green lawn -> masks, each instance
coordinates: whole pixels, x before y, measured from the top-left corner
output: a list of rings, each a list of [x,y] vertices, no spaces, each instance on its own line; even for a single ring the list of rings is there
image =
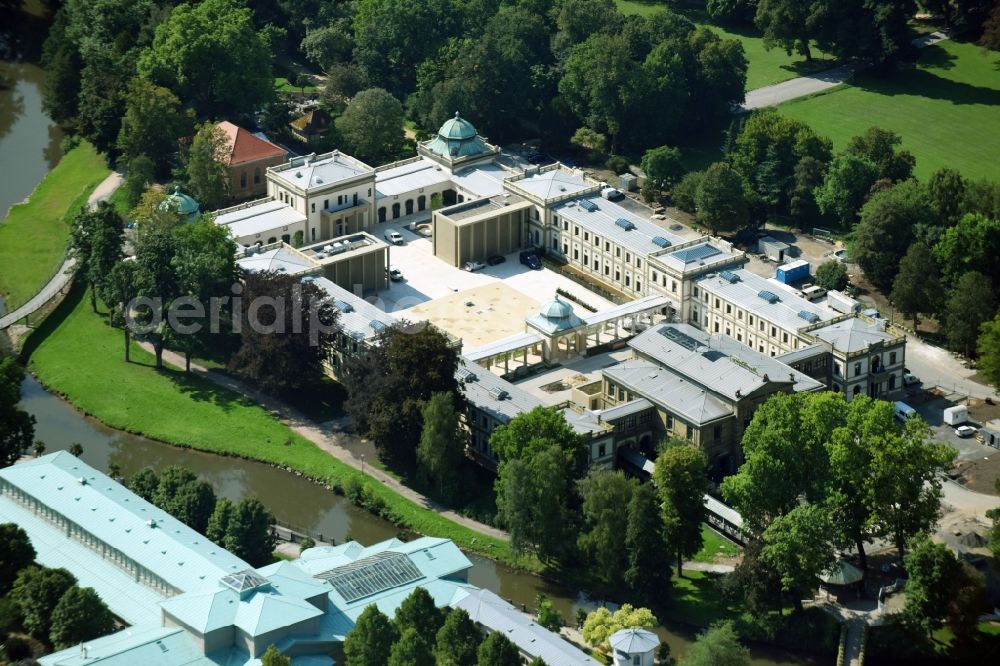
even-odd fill
[[[311,85],[305,86],[303,89],[297,86],[284,77],[275,77],[275,81],[274,84],[276,89],[282,92],[303,92],[312,93],[318,91],[318,87]]]
[[[696,571],[684,571],[683,577],[678,577],[675,570],[671,581],[672,591],[664,619],[701,627],[705,627],[716,621],[736,617],[739,609],[730,606],[722,599],[718,584],[719,575]]]
[[[704,562],[713,562],[718,555],[722,555],[726,557],[732,557],[739,553],[739,549],[735,544],[707,526],[703,525],[702,530],[703,540],[704,540],[702,549],[693,557],[693,561]]]
[[[843,148],[850,137],[874,125],[894,130],[902,136],[904,148],[910,150],[917,158],[916,175],[924,180],[936,169],[947,166],[957,169],[970,178],[1000,178],[1000,73],[1000,56],[993,52],[985,52],[975,45],[946,41],[922,50],[918,66],[900,71],[885,79],[863,76],[851,84],[837,87],[823,94],[786,103],[778,107],[783,113],[807,122],[818,132],[831,138],[836,149]]]
[[[153,356],[133,345],[131,364],[123,360],[123,337],[120,331],[108,327],[103,316],[92,313],[83,289],[78,287],[29,340],[30,368],[47,388],[65,396],[75,406],[110,426],[185,447],[268,462],[299,471],[309,477],[344,486],[350,477],[368,484],[402,526],[423,534],[452,539],[463,548],[527,568],[537,568],[537,561],[515,558],[507,543],[477,534],[401,497],[341,463],[296,434],[256,404],[207,380],[186,376],[181,370],[170,368],[158,373],[153,367]]]
[[[832,61],[817,57],[810,63],[796,53],[790,56],[780,49],[765,50],[760,34],[754,28],[733,26],[723,27],[711,23],[703,11],[691,9],[681,9],[681,13],[698,25],[709,27],[723,37],[739,40],[743,45],[748,62],[747,91],[776,83],[832,66]],[[615,0],[619,8],[626,15],[634,14],[648,16],[663,10],[665,6],[662,2],[654,0]]]
[[[87,200],[91,192],[110,172],[104,159],[87,142],[69,152],[38,186],[30,196],[27,204],[13,206],[9,216],[0,226],[0,294],[6,299],[6,307],[9,312],[26,302],[51,278],[63,260],[69,236],[69,219]]]

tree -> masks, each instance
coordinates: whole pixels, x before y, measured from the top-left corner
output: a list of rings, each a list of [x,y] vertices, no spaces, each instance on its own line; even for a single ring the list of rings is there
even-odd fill
[[[963,206],[963,201],[966,189],[966,181],[958,171],[948,168],[941,168],[934,172],[928,180],[927,185],[927,190],[937,218],[946,226],[952,225],[959,219]]]
[[[330,347],[337,332],[337,313],[324,290],[312,282],[301,283],[295,276],[266,271],[245,274],[240,329],[240,345],[229,361],[229,370],[248,380],[264,392],[282,395],[318,379],[322,371],[321,362],[327,359]]]
[[[435,636],[442,626],[444,619],[442,612],[436,607],[433,599],[424,587],[416,587],[400,605],[396,611],[394,621],[400,636],[405,635],[408,629],[414,629],[419,636]]]
[[[224,542],[224,548],[257,568],[271,562],[277,539],[271,529],[276,519],[256,497],[243,499],[233,510],[227,526]]]
[[[995,387],[1000,387],[1000,315],[992,320],[983,322],[980,327],[980,333],[977,343],[978,362],[977,371],[991,384]]]
[[[989,277],[994,287],[1000,287],[1000,268],[995,260],[1000,254],[1000,219],[992,219],[981,213],[970,213],[961,217],[955,225],[943,230],[939,239],[932,250],[947,284],[955,284],[965,272],[976,271]]]
[[[565,621],[552,602],[545,594],[539,593],[536,598],[537,612],[537,620],[539,625],[548,630],[555,633],[559,633],[560,629],[565,625]]]
[[[879,445],[874,448],[868,482],[871,489],[872,522],[876,534],[891,539],[902,562],[907,542],[918,534],[929,531],[940,517],[941,476],[951,465],[956,455],[955,449],[945,444],[929,441],[929,429],[921,419],[908,419],[900,433],[885,433]]]
[[[354,359],[346,365],[343,382],[348,396],[344,409],[352,419],[355,429],[373,442],[381,459],[411,470],[416,462],[416,452],[422,430],[421,410],[434,393],[444,392],[452,395],[458,409],[463,404],[455,374],[458,367],[458,352],[447,337],[432,325],[400,323],[386,328],[378,336],[378,345],[362,357]]]
[[[353,63],[339,63],[332,66],[327,70],[326,85],[320,93],[320,102],[327,110],[332,111],[339,115],[346,106],[347,102],[359,92],[367,88],[367,78],[365,72],[357,65]]]
[[[519,414],[504,425],[497,428],[490,437],[490,446],[497,455],[501,463],[514,459],[528,459],[541,450],[555,444],[563,452],[567,464],[571,465],[576,473],[582,473],[588,463],[587,459],[588,451],[586,440],[574,431],[566,421],[564,414],[558,410],[541,407],[536,407],[530,411]]]
[[[82,456],[84,450],[82,445],[78,442],[74,442],[69,446],[68,452],[72,455],[76,457]]]
[[[808,24],[811,3],[798,0],[759,0],[754,21],[763,34],[765,48],[781,47],[788,55],[794,51],[811,60],[812,56],[810,46],[812,32]]]
[[[671,546],[665,542],[661,511],[655,487],[650,482],[636,487],[628,504],[626,533],[624,545],[629,565],[624,574],[624,581],[637,599],[646,604],[658,603],[669,594],[671,571]]]
[[[309,30],[300,45],[301,52],[314,64],[326,72],[330,71],[335,65],[351,61],[351,52],[354,46],[351,36],[350,27],[346,19],[340,19],[330,24]]]
[[[23,625],[34,637],[43,639],[48,638],[53,619],[53,612],[63,595],[77,583],[76,578],[69,572],[63,568],[53,569],[35,566],[30,566],[21,570],[16,578],[10,594],[21,613]]]
[[[597,161],[606,152],[607,144],[607,137],[602,134],[587,127],[579,127],[570,139],[570,143],[585,151],[588,161]]]
[[[127,483],[127,487],[134,493],[145,500],[152,503],[159,485],[159,478],[157,473],[153,468],[146,467],[135,473]]]
[[[235,0],[206,0],[196,4],[183,3],[174,7],[168,18],[157,26],[150,47],[143,52],[138,61],[138,72],[154,83],[172,90],[183,102],[192,104],[203,116],[218,117],[233,114],[238,117],[248,117],[260,106],[270,100],[273,94],[273,75],[272,70],[274,33],[272,28],[257,30],[253,24],[253,13]]]
[[[465,438],[459,422],[459,415],[455,407],[454,396],[446,392],[434,393],[421,412],[423,424],[420,441],[417,450],[417,461],[428,481],[436,482],[440,493],[444,496],[446,487],[452,487],[458,480],[458,475],[465,459]]]
[[[483,640],[478,649],[476,666],[520,666],[522,662],[518,648],[501,632],[492,632]]]
[[[92,309],[96,312],[96,300],[99,286],[113,267],[122,257],[122,222],[114,209],[105,202],[101,202],[96,209],[81,208],[76,214],[72,222],[69,251],[71,257],[75,259],[74,272],[85,278],[90,288],[90,293]]]
[[[578,537],[579,548],[589,557],[595,575],[614,588],[622,583],[622,575],[627,567],[627,552],[621,547],[625,539],[626,523],[621,520],[622,508],[628,506],[637,483],[632,479],[626,478],[621,471],[593,470],[577,484],[582,503],[581,509],[584,525]]]
[[[126,205],[130,209],[134,208],[138,203],[142,195],[154,180],[155,176],[155,166],[150,158],[145,155],[140,154],[131,159],[128,163],[127,175],[122,186]]]
[[[0,468],[11,466],[28,451],[34,439],[35,417],[18,406],[21,398],[21,385],[24,380],[24,370],[12,357],[0,356]]]
[[[917,316],[919,312],[935,312],[939,303],[942,289],[938,275],[937,265],[930,249],[924,243],[917,241],[910,246],[899,265],[899,271],[894,280],[890,298],[894,306],[911,317],[915,328],[918,323]]]
[[[718,162],[713,164],[706,170],[697,191],[696,200],[698,221],[706,226],[714,235],[726,231],[732,232],[743,228],[749,221],[749,210],[742,176],[725,163]]]
[[[270,644],[261,658],[262,666],[291,666],[291,658],[282,654],[276,647],[274,644]]]
[[[932,214],[925,188],[915,180],[908,180],[874,194],[861,210],[860,220],[855,230],[852,254],[871,282],[884,291],[890,291],[902,259],[913,239],[914,227],[921,225],[929,225],[932,221]]]
[[[388,663],[392,648],[398,637],[398,632],[387,616],[382,613],[375,604],[368,605],[358,618],[353,629],[346,635],[343,645],[346,666],[383,666]]]
[[[653,479],[656,485],[662,508],[664,538],[677,560],[678,577],[682,575],[683,560],[692,556],[700,550],[703,544],[701,525],[705,517],[704,497],[708,490],[707,459],[701,450],[687,444],[670,447],[657,458]]]
[[[439,664],[443,666],[475,666],[478,646],[483,639],[482,634],[464,609],[453,609],[448,612],[441,628],[436,635],[435,654]]]
[[[906,601],[903,612],[904,623],[927,634],[941,627],[960,575],[962,565],[947,546],[934,543],[927,537],[915,540],[910,551],[903,560],[908,576],[906,588]]]
[[[188,153],[186,169],[189,187],[193,196],[205,210],[212,210],[222,207],[229,195],[229,177],[224,161],[227,148],[227,139],[223,130],[213,123],[207,122],[198,127]]]
[[[988,278],[980,273],[968,272],[959,279],[945,305],[944,320],[945,335],[949,348],[970,358],[976,351],[980,328],[985,323],[992,319],[997,310],[996,297]]]
[[[583,626],[582,635],[589,645],[596,647],[604,644],[610,636],[622,629],[629,628],[638,628],[651,629],[657,625],[658,621],[651,611],[647,608],[638,608],[626,603],[613,613],[604,607],[600,607],[588,614]]]
[[[6,595],[10,590],[19,572],[35,561],[36,553],[26,532],[16,524],[12,523],[0,524],[0,595]]]
[[[49,639],[57,650],[68,648],[110,633],[115,629],[115,620],[107,606],[91,587],[78,587],[74,585],[63,594],[52,611]]]
[[[767,527],[762,536],[764,544],[761,554],[761,560],[776,570],[780,577],[782,588],[792,593],[795,606],[801,611],[801,597],[814,587],[817,576],[830,567],[835,562],[835,555],[830,536],[831,528],[828,514],[825,508],[814,504],[803,504],[778,517]]]
[[[819,217],[820,213],[816,200],[816,190],[822,185],[825,176],[826,164],[815,158],[807,156],[799,160],[794,169],[792,187],[788,207],[789,214],[798,220],[804,226],[811,227]]]
[[[218,500],[206,527],[205,536],[215,544],[225,547],[225,542],[228,529],[231,522],[236,511],[236,504],[227,498],[223,498]]]
[[[694,213],[696,210],[696,205],[697,193],[705,174],[704,171],[688,172],[673,189],[672,196],[675,205],[680,209],[689,213]]]
[[[512,547],[519,552],[535,551],[542,560],[551,560],[565,553],[570,529],[569,522],[572,485],[564,451],[554,442],[524,459],[518,458],[500,463],[498,478],[495,484],[497,496],[497,519],[509,529]]]
[[[397,157],[401,150],[404,137],[403,121],[404,115],[402,104],[390,93],[383,88],[370,88],[356,94],[340,117],[335,120],[336,127],[349,150],[360,159],[375,164],[387,162]]]
[[[778,573],[773,567],[762,561],[761,555],[764,545],[762,540],[757,535],[749,538],[743,551],[741,560],[736,566],[733,572],[722,579],[721,584],[722,596],[744,606],[751,612],[760,616],[770,610],[781,608],[781,581]]]
[[[987,49],[1000,50],[1000,4],[995,3],[983,25],[983,31],[978,44]]]
[[[125,159],[131,161],[142,155],[153,160],[156,172],[161,176],[167,175],[171,155],[177,152],[177,142],[180,137],[189,135],[194,127],[193,113],[190,109],[186,111],[181,109],[180,100],[167,88],[155,85],[143,77],[137,76],[132,79],[125,98],[126,108],[117,139],[117,147]]]
[[[681,158],[681,153],[679,149],[667,145],[645,151],[640,165],[646,176],[648,182],[652,182],[657,190],[671,189],[684,175],[685,171]]]
[[[848,275],[846,267],[843,263],[835,260],[830,260],[820,265],[816,270],[815,280],[817,285],[826,290],[843,290],[848,284]]]
[[[205,481],[195,480],[182,485],[167,503],[161,507],[179,520],[198,532],[204,534],[216,504],[217,498],[211,485]]]
[[[680,661],[680,666],[747,666],[751,663],[749,650],[741,645],[731,620],[712,625],[707,631],[700,634],[692,645],[686,657]]]
[[[843,152],[865,159],[876,165],[878,169],[878,179],[885,179],[895,183],[910,179],[915,165],[915,157],[908,151],[897,151],[896,147],[903,141],[896,132],[877,127],[870,127],[862,134],[852,138]]]
[[[36,438],[32,446],[32,452],[35,457],[41,457],[44,453],[46,449],[46,446],[44,442]]]
[[[706,10],[713,23],[725,23],[752,24],[757,4],[756,0],[706,0]]]
[[[828,168],[822,184],[814,193],[817,206],[822,214],[830,216],[845,230],[850,229],[856,220],[858,213],[878,175],[878,167],[866,159],[846,154],[842,154],[833,158]]]
[[[388,661],[388,666],[435,666],[436,662],[430,646],[424,635],[412,628],[407,628],[401,634],[399,639],[392,647]]]

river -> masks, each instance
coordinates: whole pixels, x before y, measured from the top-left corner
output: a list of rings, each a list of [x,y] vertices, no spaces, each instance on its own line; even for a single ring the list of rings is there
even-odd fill
[[[171,465],[182,465],[212,485],[218,495],[237,501],[249,495],[256,495],[278,519],[340,543],[351,538],[367,545],[396,536],[399,530],[389,523],[353,506],[343,498],[297,475],[260,463],[182,449],[108,428],[96,420],[84,416],[63,400],[45,390],[34,377],[28,375],[22,387],[22,407],[36,417],[36,437],[46,443],[47,451],[68,450],[74,442],[83,446],[83,461],[106,472],[110,463],[116,463],[127,478],[145,466],[159,470]],[[482,557],[469,555],[474,565],[468,578],[472,584],[489,589],[518,606],[534,608],[536,595],[542,591],[551,599],[567,621],[572,621],[578,608],[592,609],[595,604],[586,595]],[[781,651],[755,647],[753,666],[777,666],[819,663],[809,658]],[[658,627],[659,637],[669,643],[675,656],[684,654],[695,633],[683,626]]]

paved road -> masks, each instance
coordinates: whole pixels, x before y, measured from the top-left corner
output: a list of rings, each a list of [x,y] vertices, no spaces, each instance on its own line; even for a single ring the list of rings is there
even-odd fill
[[[943,495],[942,502],[956,510],[964,512],[980,517],[984,516],[987,510],[1000,507],[1000,497],[972,491],[950,480],[945,480],[942,486]]]
[[[796,78],[747,92],[745,101],[740,110],[745,111],[777,105],[790,100],[820,92],[844,83],[854,75],[853,66],[845,65],[807,76]],[[941,32],[936,32],[913,40],[912,44],[917,48],[923,48],[947,39],[947,35]]]
[[[1000,395],[989,386],[974,381],[971,377],[975,374],[974,370],[965,367],[950,353],[945,349],[931,345],[909,334],[907,341],[906,364],[911,372],[921,379],[924,388],[939,386],[950,391],[978,398],[990,398],[1000,401]]]
[[[343,436],[316,423],[282,401],[262,393],[227,375],[209,370],[202,366],[192,362],[191,367],[192,373],[251,399],[277,416],[296,433],[307,439],[340,461],[355,469],[361,469],[362,461],[344,445]],[[403,484],[381,470],[368,465],[362,470],[366,475],[409,500],[475,532],[504,541],[509,540],[509,535],[503,531],[466,517],[442,506]],[[182,355],[166,350],[162,353],[164,362],[183,368],[184,360]],[[140,343],[143,348],[152,353],[152,344]]]
[[[12,312],[0,318],[0,330],[5,329],[37,311],[56,295],[68,287],[73,277],[72,267],[75,263],[74,259],[67,258],[50,280],[27,302]],[[107,200],[111,195],[122,183],[122,176],[113,171],[108,177],[97,186],[88,199],[88,204],[92,210],[99,202]]]

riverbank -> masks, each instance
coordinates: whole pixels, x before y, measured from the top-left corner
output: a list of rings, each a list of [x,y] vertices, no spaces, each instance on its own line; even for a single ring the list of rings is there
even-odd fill
[[[52,276],[62,263],[70,237],[70,220],[77,210],[86,203],[91,193],[106,177],[110,172],[103,157],[88,143],[81,143],[78,147],[67,153],[31,194],[27,202],[12,207],[5,221],[0,224],[0,293],[4,298],[7,311],[12,311],[30,299]]]
[[[255,460],[283,467],[344,493],[351,501],[416,532],[452,539],[461,547],[520,568],[536,571],[541,568],[537,561],[515,555],[506,542],[478,534],[404,498],[334,458],[287,427],[265,409],[241,395],[173,367],[156,372],[153,356],[132,343],[132,363],[124,362],[122,333],[106,325],[104,317],[91,312],[84,288],[78,286],[28,340],[22,354],[41,383],[83,411],[111,427],[186,448]]]

